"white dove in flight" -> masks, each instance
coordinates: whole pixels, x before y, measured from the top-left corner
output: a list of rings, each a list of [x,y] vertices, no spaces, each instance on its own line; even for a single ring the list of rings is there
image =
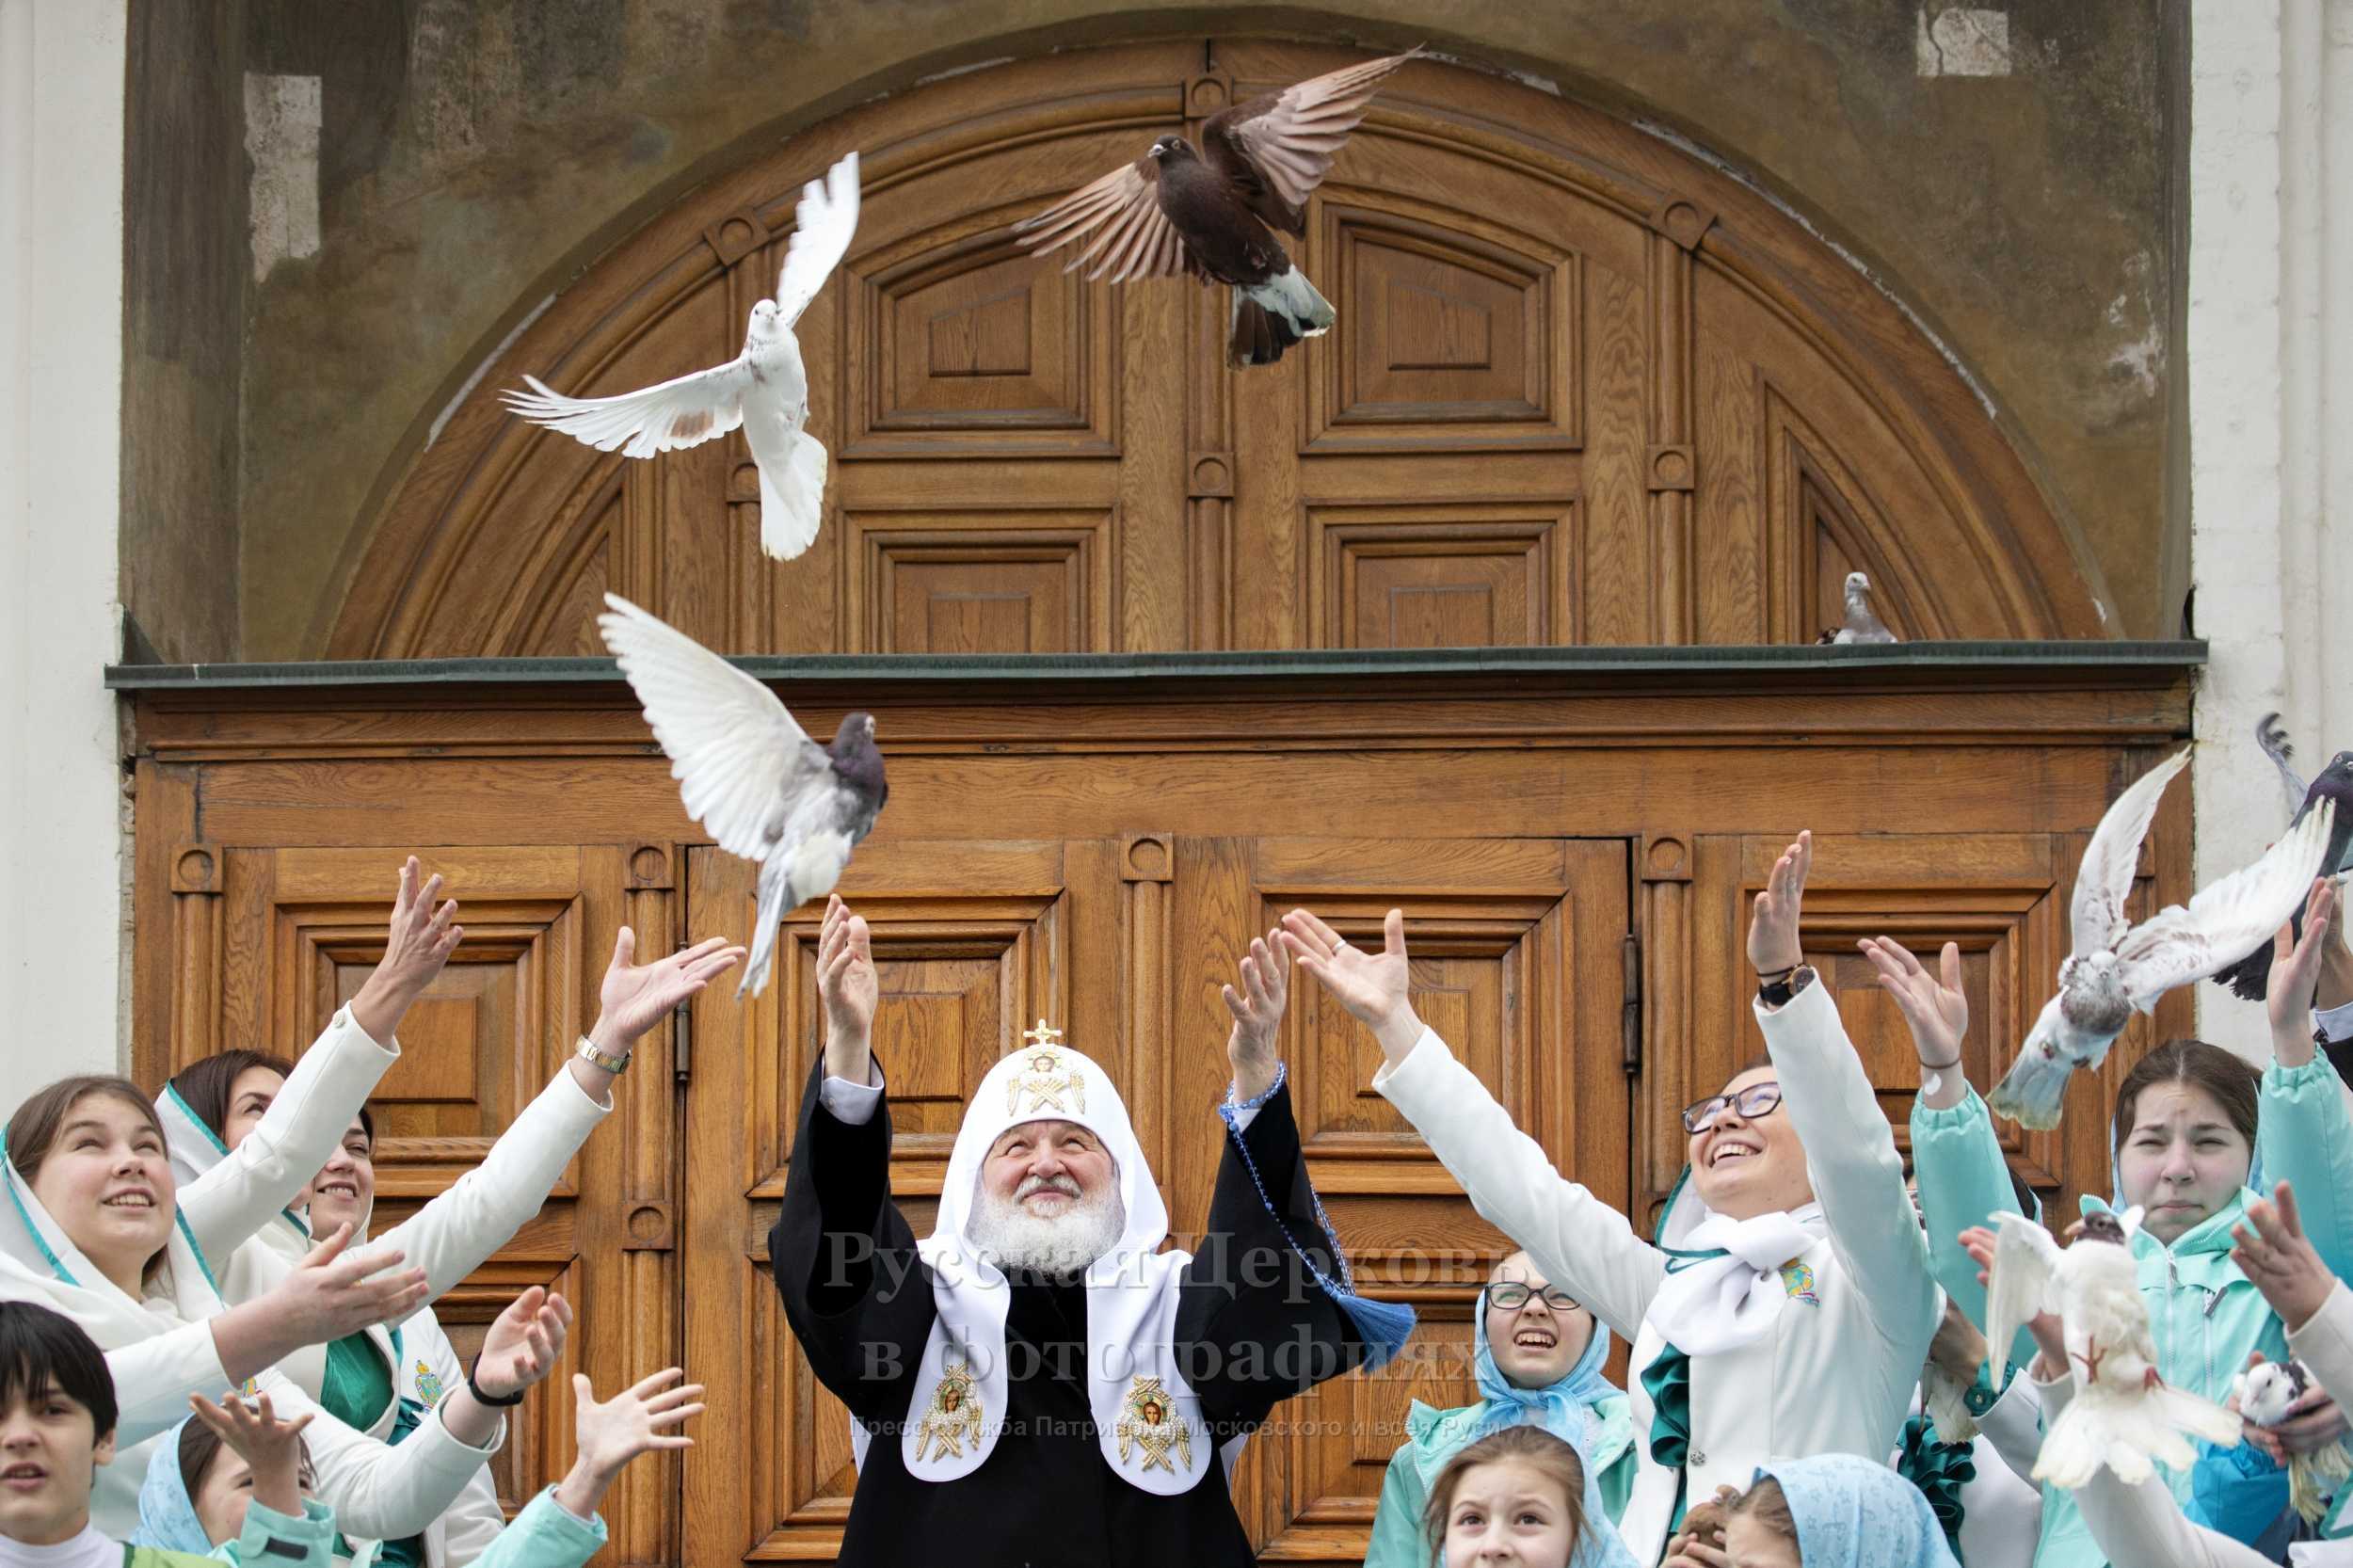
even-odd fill
[[[830,892],[887,802],[888,791],[872,716],[860,711],[845,714],[830,745],[818,745],[763,683],[641,608],[609,592],[598,623],[680,782],[683,806],[724,851],[758,862],[757,929],[738,995],[760,993],[766,986],[781,918],[803,902]]]
[[[2071,908],[2073,952],[2059,967],[2058,990],[2040,1013],[2016,1061],[1987,1099],[1989,1109],[2029,1128],[2056,1128],[2066,1085],[2076,1067],[2096,1068],[2135,1011],[2148,1012],[2166,991],[2214,974],[2268,941],[2308,895],[2329,845],[2333,801],[2309,812],[2255,862],[2199,890],[2187,905],[2170,905],[2138,926],[2127,926],[2123,910],[2133,885],[2138,852],[2168,783],[2188,763],[2186,748],[2129,786],[2104,815],[2080,861]]]
[[[506,392],[508,407],[531,422],[571,435],[589,446],[639,459],[700,444],[742,426],[761,478],[761,550],[774,558],[789,561],[808,551],[819,532],[828,463],[825,448],[804,430],[808,415],[807,375],[792,327],[842,258],[856,229],[860,205],[858,156],[854,151],[833,165],[823,181],[805,184],[776,296],[753,306],[743,351],[731,361],[632,392],[593,398],[565,396],[527,375],[530,392]]]
[[[2153,1460],[2185,1469],[2198,1456],[2185,1432],[2227,1448],[2241,1441],[2241,1416],[2162,1381],[2130,1240],[2142,1215],[2137,1207],[2121,1214],[2101,1209],[2086,1215],[2064,1251],[2041,1225],[2013,1212],[1999,1213],[1993,1265],[1988,1279],[1988,1344],[2008,1345],[2027,1320],[2041,1311],[2058,1314],[2076,1390],[2046,1434],[2034,1468],[2033,1477],[2071,1490],[2085,1485],[2104,1464],[2129,1485],[2153,1474]]]

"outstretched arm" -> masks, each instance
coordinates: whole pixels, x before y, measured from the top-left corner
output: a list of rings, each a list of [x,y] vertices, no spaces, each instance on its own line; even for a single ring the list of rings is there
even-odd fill
[[[1816,978],[1781,1007],[1756,1002],[1753,1009],[1783,1091],[1783,1104],[1802,1144],[1815,1195],[1822,1206],[1832,1245],[1857,1279],[1870,1282],[1863,1300],[1882,1335],[1915,1344],[1925,1354],[1940,1308],[1921,1228],[1905,1186],[1902,1161],[1871,1084],[1825,984]],[[1761,976],[1788,973],[1794,981],[1807,980],[1800,934],[1801,901],[1812,860],[1811,833],[1801,833],[1778,859],[1754,904],[1748,944],[1749,958]]]
[[[1529,1251],[1545,1276],[1588,1304],[1611,1329],[1631,1341],[1664,1275],[1664,1256],[1637,1238],[1627,1218],[1559,1173],[1541,1145],[1519,1129],[1488,1090],[1417,1017],[1411,1006],[1402,910],[1392,909],[1385,919],[1384,950],[1378,954],[1360,952],[1305,910],[1285,916],[1283,939],[1300,968],[1320,981],[1379,1041],[1385,1060],[1372,1083],[1409,1120],[1464,1188],[1479,1213]]]

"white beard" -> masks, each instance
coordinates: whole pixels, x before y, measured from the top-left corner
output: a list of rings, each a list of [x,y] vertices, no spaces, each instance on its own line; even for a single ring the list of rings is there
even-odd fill
[[[1025,1272],[1067,1276],[1081,1272],[1116,1244],[1126,1226],[1126,1215],[1113,1175],[1090,1196],[1080,1196],[1051,1217],[1032,1211],[1021,1197],[1048,1184],[1028,1177],[1013,1198],[1001,1198],[984,1188],[978,1192],[967,1233],[981,1256],[1005,1272]]]

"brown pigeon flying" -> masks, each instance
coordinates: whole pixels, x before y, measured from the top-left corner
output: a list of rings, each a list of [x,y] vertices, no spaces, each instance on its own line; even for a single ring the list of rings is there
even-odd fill
[[[1084,267],[1090,281],[1188,275],[1232,287],[1230,361],[1237,366],[1271,364],[1291,344],[1329,330],[1336,312],[1294,264],[1273,230],[1305,236],[1306,202],[1385,78],[1422,51],[1417,49],[1337,71],[1220,112],[1205,122],[1199,150],[1178,134],[1163,135],[1135,163],[1112,171],[1015,228],[1023,247],[1039,255],[1083,239],[1087,242],[1064,270]]]
[[[2294,750],[2276,712],[2262,716],[2256,728],[2257,743],[2277,768],[2287,794],[2296,804],[2290,826],[2297,824],[2323,800],[2336,801],[2336,820],[2319,874],[2331,877],[2353,870],[2353,750],[2340,751],[2308,788],[2297,773],[2292,759]],[[2244,1000],[2265,1000],[2273,952],[2267,942],[2212,978]],[[2301,906],[2290,918],[2293,937],[2301,940]]]

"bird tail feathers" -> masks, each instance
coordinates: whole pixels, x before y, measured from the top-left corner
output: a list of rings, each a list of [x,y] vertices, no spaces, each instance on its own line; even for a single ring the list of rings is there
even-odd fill
[[[767,984],[781,920],[806,901],[831,893],[845,868],[853,846],[848,835],[819,831],[788,851],[779,845],[776,854],[760,864],[756,919],[758,924],[745,970],[736,994],[759,996]]]
[[[764,553],[777,560],[791,560],[804,553],[815,540],[820,529],[824,494],[828,473],[828,457],[824,444],[802,430],[791,436],[791,448],[782,472],[772,474],[767,464],[760,465],[762,503],[760,545]]]
[[[2155,1463],[2181,1469],[2195,1464],[2197,1451],[2187,1438],[2200,1437],[2222,1447],[2235,1446],[2241,1439],[2241,1418],[2217,1404],[2162,1384],[2146,1391],[2108,1392],[2104,1386],[2080,1389],[2047,1433],[2034,1469],[2034,1478],[2072,1491],[2084,1486],[2104,1464],[2128,1485],[2153,1476]]]
[[[1305,338],[1325,333],[1337,319],[1332,306],[1295,265],[1262,284],[1234,287],[1232,294],[1232,334],[1229,357],[1238,367],[1275,362],[1286,349]]]
[[[2290,1457],[2291,1504],[2308,1524],[2317,1525],[2326,1516],[2333,1496],[2348,1479],[2353,1479],[2353,1454],[2342,1440],[2317,1450]]]
[[[1989,1110],[2027,1128],[2046,1130],[2058,1126],[2061,1106],[2073,1068],[2065,1059],[2044,1057],[2040,1046],[2031,1041],[1986,1099]]]

